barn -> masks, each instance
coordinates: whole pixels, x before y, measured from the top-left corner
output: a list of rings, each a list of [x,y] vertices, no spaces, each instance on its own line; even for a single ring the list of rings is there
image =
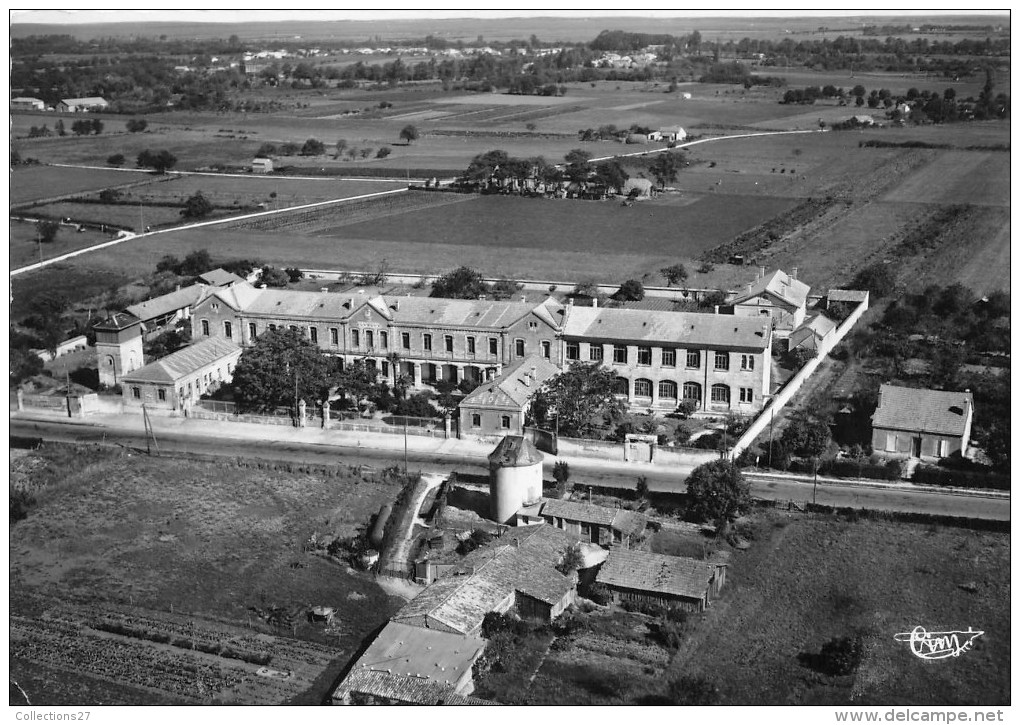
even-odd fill
[[[678,607],[688,611],[699,612],[704,610],[719,593],[725,581],[726,564],[615,548],[613,548],[595,580],[609,589],[616,603],[627,601]]]

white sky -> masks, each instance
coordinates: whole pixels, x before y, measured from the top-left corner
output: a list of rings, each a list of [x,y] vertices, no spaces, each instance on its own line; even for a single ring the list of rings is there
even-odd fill
[[[924,16],[945,15],[1008,15],[1010,10],[972,10],[968,9],[938,10],[923,8],[888,10],[861,9],[853,10],[829,10],[809,8],[789,10],[756,9],[752,10],[656,10],[634,9],[622,10],[584,9],[551,10],[540,6],[535,8],[520,7],[511,9],[479,10],[473,7],[439,10],[335,10],[331,9],[291,11],[257,9],[227,10],[10,10],[10,23],[51,23],[68,24],[122,22],[246,22],[296,20],[372,20],[422,18],[489,18],[537,16],[584,17],[628,16],[637,17],[835,17],[891,15],[895,16],[914,15]]]

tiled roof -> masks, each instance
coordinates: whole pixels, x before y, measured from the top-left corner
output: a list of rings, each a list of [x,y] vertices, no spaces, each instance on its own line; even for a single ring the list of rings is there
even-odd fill
[[[236,310],[246,310],[250,304],[252,304],[264,290],[254,288],[251,284],[245,281],[245,282],[235,284],[228,287],[218,289],[214,292],[215,296]]]
[[[336,293],[303,291],[267,288],[256,290],[257,294],[249,299],[242,309],[249,314],[288,318],[328,320],[336,320],[347,317],[350,313],[347,307],[348,297]],[[234,290],[242,285],[235,285],[227,290]]]
[[[624,509],[610,508],[584,502],[555,499],[543,499],[542,516],[553,516],[568,520],[594,524],[610,527],[624,534],[633,535],[643,532],[647,524],[647,518],[642,514]]]
[[[868,299],[869,295],[867,291],[855,290],[829,289],[827,295],[828,302],[848,302],[859,303]]]
[[[640,591],[697,599],[703,598],[715,573],[715,566],[709,563],[688,558],[660,555],[649,552],[620,549],[613,549],[597,576],[597,581],[603,584]]]
[[[643,533],[647,525],[648,521],[647,517],[640,512],[621,509],[618,510],[613,522],[613,528],[625,535],[637,535]]]
[[[804,336],[812,336],[821,339],[830,333],[837,327],[837,323],[831,320],[822,314],[818,314],[798,327],[791,335],[791,342]]]
[[[199,275],[199,279],[207,284],[215,286],[225,286],[234,283],[247,281],[238,275],[220,268],[217,268]]]
[[[239,351],[238,345],[231,340],[217,337],[202,340],[123,376],[123,382],[143,382],[174,383],[208,365]]]
[[[203,299],[212,291],[208,285],[198,283],[130,306],[125,309],[143,321],[151,320],[195,305]]]
[[[804,283],[791,277],[781,270],[777,270],[771,274],[761,278],[751,285],[750,290],[737,296],[731,303],[735,305],[763,295],[769,293],[783,300],[795,308],[805,306],[810,287]]]
[[[524,302],[477,300],[465,300],[424,297],[401,297],[386,300],[392,310],[394,302],[399,301],[399,307],[394,314],[401,323],[477,328],[508,327],[524,317],[534,309],[535,305]]]
[[[548,360],[539,355],[532,355],[505,368],[500,376],[493,381],[482,384],[462,400],[461,406],[511,409],[519,410],[545,381],[559,373],[559,369]],[[534,367],[534,378],[529,377]]]
[[[506,435],[488,456],[489,467],[522,467],[540,463],[544,460],[542,453],[528,440],[522,436]]]
[[[138,318],[127,312],[119,312],[111,314],[104,320],[94,325],[92,329],[103,331],[119,331],[127,328],[140,322]]]
[[[969,411],[973,408],[973,395],[968,392],[952,392],[909,388],[882,384],[879,393],[879,405],[872,418],[873,427],[956,436],[964,435]]]
[[[351,673],[334,692],[333,699],[340,700],[349,694],[354,693],[389,699],[408,704],[425,705],[490,705],[495,703],[477,698],[460,695],[455,692],[453,686],[437,683],[425,678],[403,676],[372,670],[358,670]]]
[[[565,337],[624,342],[665,344],[681,346],[724,347],[757,350],[763,350],[770,339],[771,329],[756,318],[730,315],[656,311],[613,308],[591,308],[574,306],[567,309],[563,332]]]
[[[512,530],[500,538],[472,552],[460,562],[454,572],[430,585],[394,615],[393,620],[411,622],[422,617],[433,620],[456,632],[467,634],[478,630],[486,613],[494,610],[517,591],[549,604],[557,604],[575,587],[574,581],[555,569],[567,547],[573,543],[573,538],[559,529],[546,525]]]

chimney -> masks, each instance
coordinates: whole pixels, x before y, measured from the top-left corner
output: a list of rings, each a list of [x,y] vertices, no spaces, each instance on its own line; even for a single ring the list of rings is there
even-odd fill
[[[352,311],[355,303],[355,298],[351,296],[348,300],[348,306]]]
[[[525,373],[522,377],[521,379],[525,387],[530,387],[531,383],[531,377],[529,373]]]
[[[793,267],[790,275],[791,279],[796,280],[798,279],[798,271],[799,271],[798,267]]]
[[[568,306],[572,307],[574,304],[574,299],[573,297],[569,297],[568,300]]]
[[[180,291],[182,285],[178,284],[177,283],[175,291]]]
[[[400,303],[399,299],[398,299],[394,301],[393,309],[398,312],[400,307]]]
[[[718,315],[719,313],[720,306],[719,305],[715,305],[714,308],[714,313]]]
[[[530,369],[530,376],[532,380],[536,380],[537,378],[537,370],[536,366],[532,365]]]
[[[592,307],[597,309],[598,305],[598,299],[599,298],[596,297],[592,298]]]
[[[760,278],[764,278],[766,275],[766,266],[763,265],[759,267]]]
[[[748,283],[747,286],[747,293],[750,294],[752,290],[753,285],[750,283]]]
[[[521,295],[521,299],[520,297],[522,303],[526,303],[527,302],[526,295]]]

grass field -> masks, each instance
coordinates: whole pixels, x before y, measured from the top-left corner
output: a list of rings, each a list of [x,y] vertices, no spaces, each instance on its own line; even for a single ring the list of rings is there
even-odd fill
[[[49,259],[79,249],[107,241],[111,238],[110,234],[89,230],[77,233],[74,226],[61,226],[53,243],[38,244],[35,224],[11,220],[9,224],[9,263],[13,269],[40,261],[40,252],[43,259]]]
[[[150,459],[107,450],[45,448],[17,460],[15,481],[27,481],[39,504],[11,530],[10,578],[24,598],[15,601],[11,614],[23,618],[32,638],[41,640],[42,653],[37,657],[22,653],[12,664],[12,677],[18,678],[22,658],[31,666],[52,667],[55,663],[45,654],[61,635],[39,621],[46,618],[33,601],[43,601],[47,611],[60,604],[79,608],[65,618],[87,621],[104,613],[154,620],[156,629],[173,627],[171,612],[196,618],[199,635],[243,641],[250,620],[260,623],[248,608],[298,610],[317,605],[336,606],[338,626],[329,632],[300,616],[293,629],[268,630],[280,638],[267,645],[274,658],[285,658],[291,636],[297,638],[290,650],[330,644],[329,654],[308,677],[302,700],[317,703],[365,636],[385,621],[398,605],[367,577],[303,552],[302,545],[313,532],[349,535],[385,502],[395,497],[398,486],[381,480],[368,482],[345,470],[335,475],[240,468],[228,462],[208,463],[176,459]],[[124,645],[144,669],[147,655],[162,646],[135,639]],[[99,673],[85,660],[79,672],[67,675],[87,693]],[[229,672],[216,677],[231,682],[239,675]],[[253,701],[232,690],[239,702]],[[66,666],[74,668],[75,658],[69,656]],[[73,704],[95,703],[91,698]]]
[[[96,191],[106,188],[144,180],[151,177],[144,172],[49,167],[45,166],[30,166],[13,168],[10,179],[10,199],[12,206],[39,199],[47,199],[63,195]]]

